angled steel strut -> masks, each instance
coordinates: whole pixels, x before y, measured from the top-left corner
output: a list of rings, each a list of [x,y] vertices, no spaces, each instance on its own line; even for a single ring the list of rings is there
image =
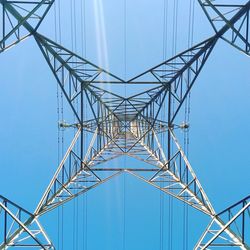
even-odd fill
[[[0,46],[0,53],[9,48],[15,45],[26,38],[34,33],[38,28],[49,10],[53,4],[54,0],[41,0],[31,1],[25,0],[27,1],[16,0],[12,1],[4,0],[0,0],[1,8],[0,13],[1,25]]]
[[[210,22],[218,37],[219,37],[227,42],[244,53],[250,56],[249,26],[250,22],[249,15],[250,5],[250,1],[243,4],[244,1],[229,1],[228,5],[225,1],[217,0],[213,1],[209,0],[198,0],[209,21]]]
[[[249,196],[229,207],[218,214],[214,217],[210,223],[199,241],[194,249],[210,249],[219,248],[234,247],[234,249],[242,249],[242,242],[244,245],[244,249],[250,249],[250,240],[249,236],[250,220],[250,196]],[[233,240],[234,236],[230,237],[226,230],[237,233],[237,237],[241,239],[241,243]]]
[[[1,239],[0,243],[0,249],[6,249],[10,247],[24,248],[28,248],[32,247],[46,250],[51,249],[55,249],[52,243],[49,239],[41,225],[35,216],[23,208],[4,197],[0,195],[0,223],[1,227],[0,234]],[[11,238],[14,240],[9,241],[9,238]]]

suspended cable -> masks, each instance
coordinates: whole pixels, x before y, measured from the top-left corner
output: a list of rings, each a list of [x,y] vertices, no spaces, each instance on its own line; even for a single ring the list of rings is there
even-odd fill
[[[188,35],[188,46],[189,48],[193,46],[194,32],[194,20],[195,2],[194,0],[190,0],[189,5],[189,16]],[[183,249],[186,250],[188,249],[188,230],[189,208],[188,204],[185,203],[183,207],[184,218],[183,221]],[[190,105],[191,93],[190,91],[185,101],[185,124],[189,124],[190,114]],[[184,131],[184,151],[188,158],[189,144],[189,129],[188,129]],[[189,75],[192,72],[188,72]]]
[[[81,52],[83,57],[85,58],[86,54],[86,49],[85,51],[86,47],[86,36],[85,21],[86,23],[85,18],[85,0],[81,0],[83,1],[79,1],[81,2],[80,10],[81,14],[80,12],[81,18],[80,23],[81,23],[80,27],[81,39]]]
[[[59,43],[61,44],[62,35],[61,26],[61,1],[59,0],[58,3],[58,29]]]
[[[168,41],[168,0],[164,0],[163,17],[163,61],[166,61],[167,57]],[[160,250],[163,250],[164,248],[164,220],[164,214],[165,209],[164,208],[165,200],[165,196],[163,192],[161,190],[160,193],[160,240],[160,244],[159,246]],[[163,103],[163,108],[161,109],[161,113],[162,117],[161,118],[164,122],[167,117],[166,114],[166,102]],[[166,135],[165,133],[161,133],[161,142],[164,149],[165,147],[165,142],[164,138]],[[160,186],[162,188],[163,183],[161,181]],[[166,69],[166,65],[164,65],[164,70]]]
[[[76,217],[75,212],[76,201],[74,198],[73,203],[73,217],[72,215],[73,219],[72,217],[73,225],[72,235],[72,239],[73,245],[72,243],[73,250],[76,250],[75,237],[76,232],[75,231],[75,215]]]
[[[61,229],[62,226],[61,223],[62,222],[61,217],[60,207],[58,207],[57,210],[57,245],[58,249],[61,249],[60,244],[62,240]],[[59,9],[58,2],[55,2],[54,7],[54,31],[55,41],[58,42],[58,32],[59,18],[58,11]],[[59,165],[61,158],[61,151],[60,149],[61,147],[60,142],[61,144],[61,140],[60,138],[61,134],[59,124],[57,127],[57,165]],[[56,111],[57,109],[57,121],[58,125],[61,119],[60,116],[60,100],[59,96],[61,95],[59,92],[59,87],[57,83],[56,85],[56,90],[57,106]],[[60,32],[59,35],[60,37]]]
[[[127,74],[127,0],[124,0],[123,4],[123,8],[124,14],[123,12],[124,20],[124,25],[123,29],[124,35],[123,33],[124,45],[124,76],[124,80],[126,80]],[[125,97],[127,97],[127,85],[125,82],[124,87]],[[125,121],[126,123],[127,106],[127,102],[125,102]],[[125,132],[125,149],[127,145],[127,138],[126,140],[127,135]],[[124,164],[126,168],[126,156],[124,159]]]
[[[61,247],[60,249],[64,250],[64,206],[63,204],[60,208],[61,212],[60,211],[61,217],[60,215],[61,224],[60,222],[61,234]],[[62,38],[61,23],[61,1],[59,0],[58,3],[58,38],[60,45],[61,43]],[[60,120],[58,121],[64,121],[64,108],[63,93],[61,89],[60,90],[60,94],[59,92],[60,98],[59,104],[60,110]],[[61,151],[60,159],[59,162],[61,160],[64,154],[64,129],[61,129],[59,128],[61,132],[60,135],[61,138],[60,139],[59,146],[61,143]]]
[[[72,237],[73,239],[73,250],[77,250],[78,248],[78,204],[79,206],[78,202],[78,198],[74,199],[73,204],[73,219],[72,217],[73,223]]]
[[[70,10],[71,30],[71,46],[73,51],[77,53],[77,40],[76,35],[77,31],[77,27],[76,23],[77,23],[76,17],[77,19],[76,12],[76,2],[75,0],[71,0],[70,5]],[[73,202],[73,216],[72,220],[73,224],[72,236],[73,240],[73,250],[79,249],[78,248],[78,221],[79,223],[78,216],[78,211],[79,203],[78,201],[79,197],[76,197]],[[78,114],[80,109],[81,111],[81,107],[79,110],[79,102],[81,105],[81,103],[77,97],[73,102],[73,104]],[[78,140],[74,148],[75,152],[77,152],[80,156],[80,141]],[[74,123],[78,122],[76,115],[74,115]],[[77,129],[78,128],[74,128],[74,133],[76,133]],[[73,60],[73,63],[77,63],[76,58],[74,62]]]
[[[78,231],[79,225],[79,197],[77,197],[76,200],[76,249],[80,248],[79,247],[79,239],[78,234],[79,236],[79,229]]]
[[[61,249],[63,250],[64,248],[64,205],[62,205],[61,208]]]
[[[62,35],[61,28],[61,1],[59,0],[58,3],[58,33],[58,38],[60,44],[62,39],[61,33]],[[64,108],[63,93],[61,89],[60,90],[60,120],[63,121],[64,121]],[[64,129],[61,129],[61,155],[60,160],[64,154]]]
[[[76,0],[71,0],[70,5],[70,17],[71,33],[71,46],[73,51],[77,53],[77,22],[76,18],[77,20],[76,9]]]
[[[126,236],[126,175],[124,172],[123,177],[123,236],[122,234],[123,240],[122,249],[125,250],[126,248],[126,240],[125,242]]]
[[[172,30],[173,28],[172,34],[173,32],[172,45],[172,56],[176,55],[177,51],[177,47],[178,27],[178,20],[179,6],[179,2],[178,0],[174,0],[173,11],[173,23]],[[171,196],[169,196],[169,215],[168,213],[169,220],[169,224],[168,249],[171,250],[173,249],[173,228],[174,220],[173,197]],[[171,112],[173,113],[175,109],[175,102],[174,98],[171,98]],[[171,152],[173,152],[173,147],[174,145],[173,140],[171,137]]]
[[[78,239],[79,231],[78,233],[79,221],[79,196],[77,196],[76,199],[76,249],[78,249],[79,240]],[[76,0],[74,0],[74,31],[75,47],[75,51],[78,52],[77,43],[77,23]],[[79,108],[79,104],[80,103],[80,105],[84,105],[82,103],[83,100],[79,102],[78,98],[76,98],[77,113],[79,113],[79,110],[82,110],[83,113],[83,111],[80,106]],[[77,151],[80,156],[80,152],[82,145],[81,147],[80,142],[78,139],[77,144]],[[76,134],[77,129],[78,128],[74,128],[75,132]],[[77,119],[76,120],[77,122]]]
[[[86,58],[86,48],[87,44],[86,27],[86,4],[85,0],[82,0],[80,5],[80,21],[81,47],[81,51],[82,57]],[[82,209],[83,213],[82,220],[82,250],[87,249],[87,239],[88,211],[88,195],[86,192],[82,197]],[[85,96],[83,95],[82,105],[84,106],[83,109],[83,115],[82,113],[83,120],[87,120],[87,102],[84,101]],[[87,137],[86,133],[81,132],[83,133],[83,141],[81,147],[83,147],[83,152],[86,152],[87,146]]]
[[[83,249],[87,250],[88,248],[88,196],[86,192],[85,197],[86,197],[85,202],[85,248]]]
[[[123,175],[123,231],[122,240],[123,238],[122,245],[122,249],[125,250],[126,248],[126,172],[124,172]],[[123,5],[124,11],[124,78],[126,81],[127,75],[127,0],[124,0],[124,7]],[[125,83],[124,85],[125,97],[127,97],[127,84]],[[126,157],[124,157],[124,163],[126,169]],[[126,110],[126,106],[127,104],[125,102],[125,114],[127,113]],[[126,139],[126,130],[125,133],[125,144],[127,140]],[[126,116],[125,118],[125,123],[126,121]]]
[[[195,0],[192,0],[192,10],[191,25],[192,29],[191,30],[191,40],[190,42],[192,47],[194,44],[194,33],[195,25],[194,27],[195,21]],[[188,225],[189,226],[188,220],[189,222],[189,206],[187,206],[187,221],[186,226],[187,230],[186,241],[186,250],[188,249],[189,231]],[[191,106],[191,92],[189,93],[188,102],[188,113],[187,118],[188,124],[190,120]],[[188,130],[187,147],[187,157],[189,157],[189,130]]]
[[[71,0],[70,3],[70,20],[71,30],[70,28],[71,32],[71,50],[74,51],[74,43],[73,39],[74,35],[73,36],[74,31],[73,26],[73,0]],[[73,224],[72,227],[72,244],[73,242],[72,246],[73,250],[75,250],[75,198],[73,201],[73,207],[72,220],[71,220]],[[75,115],[73,116],[74,122],[75,124]],[[73,103],[74,107],[75,105],[75,100]]]
[[[124,0],[124,79],[126,79],[127,75],[127,0]],[[125,85],[125,91],[126,89],[126,83]]]
[[[163,219],[164,215],[163,217],[164,212],[163,201],[163,193],[160,189],[160,250],[163,250]],[[162,182],[160,185],[161,189],[162,187]]]
[[[167,13],[168,7],[168,0],[164,0],[164,6],[163,11],[164,9],[163,16],[163,61],[165,61],[167,57],[167,35],[168,27],[167,23],[168,17]]]
[[[60,217],[59,208],[57,208],[57,248],[60,249]]]
[[[74,13],[73,12],[73,0],[71,0],[70,3],[70,22],[71,30],[70,28],[71,32],[71,37],[70,35],[71,39],[71,48],[75,53],[74,48],[74,39],[73,41],[74,37],[74,30],[73,17]]]
[[[77,48],[78,50],[77,45],[77,19],[76,4],[76,0],[73,0],[73,13],[74,29],[74,50],[77,54]]]

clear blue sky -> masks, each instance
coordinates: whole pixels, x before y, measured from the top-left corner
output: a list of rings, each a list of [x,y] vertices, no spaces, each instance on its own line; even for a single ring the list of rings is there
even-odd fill
[[[249,110],[250,101],[249,58],[224,42],[219,41],[192,90],[191,102],[190,139],[189,158],[192,166],[216,210],[220,210],[249,194],[249,162],[250,134],[249,125],[250,121]],[[57,146],[57,121],[56,82],[33,38],[29,38],[20,44],[0,55],[1,75],[1,91],[0,106],[1,118],[0,142],[1,193],[29,210],[33,211],[56,169],[58,161]],[[136,249],[151,250],[160,249],[160,194],[158,190],[127,175],[125,179],[125,207],[124,203],[124,177],[121,176],[89,192],[87,199],[81,197],[65,206],[64,211],[64,249],[72,249],[74,225],[78,227],[77,249],[97,250],[123,250],[123,240],[125,236],[125,249],[130,250]],[[124,74],[124,0],[119,0],[94,1],[86,1],[86,37],[82,38],[79,31],[76,35],[76,51],[81,55],[82,41],[86,41],[86,58],[123,78]],[[163,61],[163,0],[139,0],[135,1],[127,0],[127,34],[126,39],[127,73],[126,77],[129,78]],[[209,221],[207,217],[191,208],[189,208],[189,250],[193,247]],[[184,2],[179,0],[178,19],[177,52],[187,48],[187,31],[189,0]],[[173,200],[174,211],[173,215],[174,227],[172,234],[174,250],[183,249],[183,203]],[[199,42],[214,33],[197,3],[195,7],[194,43]],[[72,48],[70,2],[62,5],[62,43],[65,47]],[[57,218],[58,210],[42,217],[42,223],[57,246],[58,241]],[[169,197],[164,194],[163,237],[163,249],[169,249]],[[39,31],[49,37],[54,38],[54,11],[53,6]],[[168,21],[168,58],[172,55],[172,35],[173,4],[175,0],[169,0]],[[77,30],[80,30],[80,0],[75,0],[77,17]],[[109,164],[129,164],[135,166],[139,162],[121,158],[120,160]],[[78,223],[73,223],[73,208],[78,206]],[[100,2],[103,6],[103,18],[100,18]],[[82,206],[83,201],[87,208],[87,212]],[[124,206],[126,222],[124,227]]]

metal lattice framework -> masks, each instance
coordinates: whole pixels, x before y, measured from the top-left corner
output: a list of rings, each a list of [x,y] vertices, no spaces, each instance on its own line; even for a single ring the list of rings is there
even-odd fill
[[[221,246],[234,247],[238,247],[239,245],[235,243],[235,241],[231,238],[228,235],[225,231],[227,228],[237,233],[237,235],[241,240],[243,244],[247,245],[247,237],[249,233],[250,206],[250,196],[249,196],[224,210],[215,216],[211,221],[198,243],[195,249],[208,249],[206,248],[213,249]],[[218,220],[223,222],[225,226],[218,225]]]
[[[0,235],[2,244],[0,249],[5,249],[8,247],[28,247],[33,246],[34,248],[45,249],[54,249],[53,245],[49,239],[41,225],[32,213],[31,213],[4,197],[0,196],[0,219],[1,230]],[[12,236],[12,241],[9,241],[9,236]],[[15,233],[18,232],[18,234]]]
[[[180,111],[183,104],[217,42],[221,38],[248,55],[250,50],[249,37],[249,19],[250,1],[244,4],[232,4],[218,3],[208,0],[198,0],[215,31],[213,36],[131,79],[126,81],[101,68],[39,33],[37,29],[55,0],[19,1],[0,0],[2,11],[2,31],[0,41],[0,51],[2,52],[31,35],[34,37],[47,63],[70,106],[77,122],[73,124],[61,123],[62,127],[73,127],[77,131],[67,151],[37,207],[33,215],[4,197],[0,197],[0,216],[4,217],[0,233],[3,238],[0,249],[18,246],[34,247],[42,249],[55,249],[37,220],[39,217],[97,186],[124,172],[134,175],[140,179],[211,217],[212,221],[194,249],[209,249],[213,247],[235,247],[241,249],[250,249],[245,236],[245,228],[250,226],[246,224],[249,213],[249,197],[218,214],[215,211],[190,164],[176,136],[176,131],[186,126],[177,125],[176,118]],[[105,162],[124,155],[146,162],[150,168],[112,168],[102,167]],[[132,87],[140,83],[147,86],[146,90],[127,97],[112,92],[103,86],[114,84],[125,85]],[[85,134],[90,134],[92,138],[86,150],[83,145]],[[161,120],[159,115],[163,107],[167,109],[167,115],[165,120]],[[84,115],[84,102],[87,102],[89,111],[87,119]],[[76,150],[76,144],[80,145],[80,149]],[[172,107],[172,100],[177,104]],[[230,214],[226,219],[222,216]]]

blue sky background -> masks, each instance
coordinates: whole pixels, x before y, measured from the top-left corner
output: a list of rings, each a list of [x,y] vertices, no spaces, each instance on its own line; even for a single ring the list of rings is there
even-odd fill
[[[1,88],[0,109],[2,120],[0,134],[0,165],[1,171],[0,180],[0,193],[33,212],[36,206],[57,167],[58,160],[57,147],[57,123],[56,82],[33,38],[29,38],[11,49],[1,54],[0,60],[1,70]],[[204,68],[192,90],[191,107],[189,160],[217,212],[249,194],[249,159],[250,137],[249,122],[250,88],[249,71],[250,59],[223,41],[219,41]],[[121,176],[89,192],[87,197],[82,197],[64,206],[64,248],[60,244],[58,249],[110,249],[118,250],[129,249],[169,249],[170,238],[175,242],[172,249],[183,249],[183,204],[178,201],[173,201],[174,214],[173,212],[174,229],[171,237],[169,233],[169,197],[164,194],[163,237],[163,248],[160,247],[160,191],[127,175]],[[163,61],[163,1],[127,0],[127,35],[126,39],[127,71],[127,79]],[[104,36],[94,27],[100,24],[94,10],[94,2],[100,7],[100,1],[95,1],[86,1],[86,37],[82,38],[78,32],[76,36],[76,51],[81,54],[82,42],[86,38],[87,59],[103,67],[120,76],[124,76],[124,1],[103,0],[103,9],[106,33],[106,46]],[[192,249],[210,219],[190,207],[189,212],[189,242],[188,249]],[[179,1],[177,52],[187,48],[187,27],[189,0],[185,4]],[[197,3],[195,9],[195,24],[194,41],[198,42],[214,34],[208,22]],[[44,216],[41,220],[56,245],[63,235],[57,230],[59,210]],[[62,3],[62,43],[65,47],[72,48],[70,28],[70,6]],[[40,29],[42,33],[54,39],[54,12],[53,7]],[[172,55],[172,16],[174,0],[169,0],[168,58]],[[133,160],[121,158],[111,164],[130,165],[142,164]],[[78,229],[78,236],[74,238],[74,227]],[[77,23],[79,23],[79,8],[77,8]],[[104,57],[105,53],[100,55],[106,48],[107,61]],[[78,216],[78,223],[74,215],[73,209]],[[125,235],[124,232],[124,207],[125,211]],[[125,206],[124,203],[124,180],[125,182]],[[80,1],[76,1],[76,6],[80,6]],[[123,246],[124,234],[126,244]]]

